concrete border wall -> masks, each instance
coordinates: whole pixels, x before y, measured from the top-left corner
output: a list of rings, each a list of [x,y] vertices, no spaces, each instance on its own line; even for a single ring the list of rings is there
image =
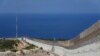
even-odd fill
[[[91,37],[97,35],[95,34],[100,34],[100,20],[98,21],[90,27],[85,30],[82,32],[77,36],[73,39],[69,40],[68,41],[69,44],[66,44],[67,47],[73,46],[80,43],[85,40],[91,38]]]
[[[99,30],[99,24],[100,26],[99,22],[100,21],[97,22],[87,29],[81,33],[80,34],[80,38],[84,38],[85,37],[98,30]]]

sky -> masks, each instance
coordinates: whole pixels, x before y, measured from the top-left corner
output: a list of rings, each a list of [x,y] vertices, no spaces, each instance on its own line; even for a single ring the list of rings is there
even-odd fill
[[[0,0],[0,13],[100,13],[100,0]]]

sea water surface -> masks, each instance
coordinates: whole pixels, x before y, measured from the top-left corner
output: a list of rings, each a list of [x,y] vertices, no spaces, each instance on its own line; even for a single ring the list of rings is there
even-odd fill
[[[49,39],[51,39],[55,37],[55,38],[60,39],[70,39],[76,36],[81,32],[85,30],[85,29],[89,27],[97,21],[100,20],[100,14],[0,14],[0,37],[15,37],[16,29],[16,15],[18,19],[18,36],[26,36],[34,38]]]

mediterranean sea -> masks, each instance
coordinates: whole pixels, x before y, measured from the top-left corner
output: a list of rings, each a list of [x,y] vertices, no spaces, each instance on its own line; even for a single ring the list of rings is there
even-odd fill
[[[100,20],[100,14],[0,14],[0,37],[15,37],[16,31],[16,16],[18,19],[18,35],[19,37],[24,36],[26,36],[34,38],[49,39],[54,38],[54,37],[58,39],[70,39],[76,36],[81,32],[83,31],[89,27],[97,21]]]

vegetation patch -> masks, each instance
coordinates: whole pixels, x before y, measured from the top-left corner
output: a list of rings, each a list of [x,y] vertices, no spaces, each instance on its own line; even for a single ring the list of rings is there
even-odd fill
[[[20,47],[19,44],[22,43],[20,40],[12,40],[4,39],[0,39],[0,52],[4,52],[8,50],[9,50],[13,52],[15,52],[19,50],[18,47]],[[24,42],[28,45],[24,46],[25,47],[21,49],[27,49],[28,50],[38,48],[38,47],[32,44]]]
[[[15,46],[16,47],[19,45],[17,43],[21,42],[18,40],[6,40],[0,39],[0,50],[2,51],[11,50],[15,50]]]
[[[25,49],[29,50],[30,49],[34,49],[38,47],[32,44],[30,44],[23,49]]]

